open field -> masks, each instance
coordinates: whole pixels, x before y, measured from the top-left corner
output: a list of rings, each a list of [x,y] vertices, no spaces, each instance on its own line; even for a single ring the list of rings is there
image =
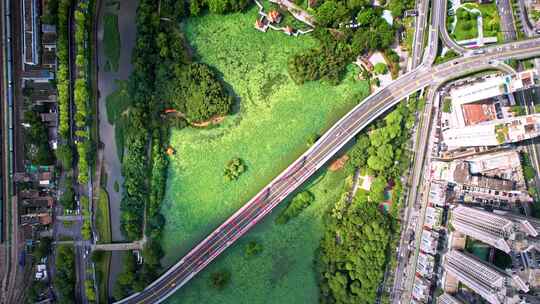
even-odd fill
[[[278,32],[260,33],[253,28],[256,10],[252,9],[245,14],[191,18],[184,26],[188,38],[202,61],[216,68],[240,100],[234,115],[228,117],[220,126],[209,129],[193,129],[173,130],[170,143],[178,151],[171,159],[166,197],[162,209],[167,221],[163,239],[165,253],[164,264],[169,265],[175,262],[192,247],[248,200],[306,149],[309,138],[321,133],[368,94],[368,83],[355,81],[355,70],[351,67],[341,85],[333,86],[319,82],[312,82],[299,86],[294,84],[287,73],[287,58],[292,54],[316,45],[311,37],[292,38]],[[312,264],[322,230],[321,218],[327,205],[334,202],[334,196],[339,194],[344,173],[329,173],[314,187],[315,200],[300,216],[283,225],[274,225],[275,212],[244,239],[216,261],[210,267],[173,297],[171,303],[316,303],[318,291]],[[221,292],[207,289],[210,272],[225,268],[232,273],[231,285]],[[247,170],[237,181],[226,182],[223,175],[227,161],[239,157],[247,164]],[[257,240],[265,247],[261,255],[247,259],[243,253],[245,244],[252,239]]]
[[[105,55],[107,59],[106,68],[115,73],[118,69],[120,56],[121,43],[120,36],[118,28],[118,16],[115,14],[108,13],[104,15],[104,39],[103,37],[104,49]]]

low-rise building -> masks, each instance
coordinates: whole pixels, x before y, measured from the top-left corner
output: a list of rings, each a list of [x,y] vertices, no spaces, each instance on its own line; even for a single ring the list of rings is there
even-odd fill
[[[487,146],[496,146],[510,143],[514,143],[534,138],[540,136],[540,114],[532,114],[530,115],[494,120],[489,122],[476,125],[459,128],[454,128],[448,129],[442,132],[444,145],[449,150],[457,149],[466,147]]]
[[[445,293],[440,296],[439,296],[437,300],[437,304],[463,304],[463,303],[451,295],[447,293]]]
[[[420,247],[420,250],[425,253],[433,255],[437,253],[437,249],[439,237],[439,233],[432,231],[424,229],[422,232]]]
[[[422,253],[424,252],[419,252],[417,261],[416,270],[417,274],[427,279],[431,279],[434,274],[435,263],[435,259],[433,255]]]
[[[430,282],[422,278],[423,277],[416,276],[414,282],[412,292],[412,296],[417,302],[422,303],[427,303],[429,299],[430,295]]]
[[[442,212],[443,211],[439,208],[435,207],[427,207],[426,210],[424,221],[424,226],[430,229],[439,229],[441,224]]]

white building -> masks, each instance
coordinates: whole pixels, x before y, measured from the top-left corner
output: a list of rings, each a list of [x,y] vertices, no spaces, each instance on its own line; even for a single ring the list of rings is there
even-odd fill
[[[533,114],[529,115],[495,120],[471,126],[460,128],[454,128],[443,131],[443,141],[449,150],[453,150],[461,148],[485,146],[497,146],[502,144],[513,143],[529,139],[540,136],[540,114]]]
[[[513,170],[520,167],[521,165],[520,157],[518,151],[505,151],[480,155],[476,156],[466,159],[466,160],[470,165],[470,170],[471,174],[484,174],[495,170],[499,171],[504,170]]]
[[[437,232],[424,229],[422,232],[420,247],[420,250],[425,253],[431,254],[433,255],[437,253],[437,250],[439,235]]]
[[[419,252],[417,261],[416,270],[417,273],[426,278],[429,279],[433,276],[434,273],[433,273],[435,265],[435,260],[433,256],[432,255]]]
[[[440,208],[428,207],[427,206],[425,215],[424,226],[425,226],[431,229],[437,229],[440,227],[441,221],[442,211]]]

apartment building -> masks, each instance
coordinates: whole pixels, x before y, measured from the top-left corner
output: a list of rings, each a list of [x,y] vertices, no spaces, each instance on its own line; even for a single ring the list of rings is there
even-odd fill
[[[458,206],[453,209],[450,223],[454,229],[470,237],[476,239],[507,253],[528,251],[534,248],[540,248],[540,240],[537,238],[540,227],[540,222],[534,219],[508,213],[504,214],[493,213],[465,206]]]

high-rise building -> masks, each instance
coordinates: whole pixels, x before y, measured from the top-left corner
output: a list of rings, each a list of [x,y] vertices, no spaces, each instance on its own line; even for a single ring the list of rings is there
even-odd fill
[[[540,241],[538,237],[540,229],[540,221],[523,216],[507,213],[494,213],[463,206],[458,206],[452,210],[451,224],[454,229],[468,236],[483,242],[507,253],[512,251],[519,252],[527,251],[534,248],[539,250],[540,246]]]
[[[462,302],[458,300],[454,297],[447,293],[445,293],[440,296],[439,296],[437,300],[437,304],[463,304]]]
[[[502,271],[468,254],[460,252],[456,250],[450,250],[444,257],[443,268],[449,273],[455,277],[461,282],[492,304],[500,304],[505,302],[507,291],[507,286],[511,279],[509,275]]]

